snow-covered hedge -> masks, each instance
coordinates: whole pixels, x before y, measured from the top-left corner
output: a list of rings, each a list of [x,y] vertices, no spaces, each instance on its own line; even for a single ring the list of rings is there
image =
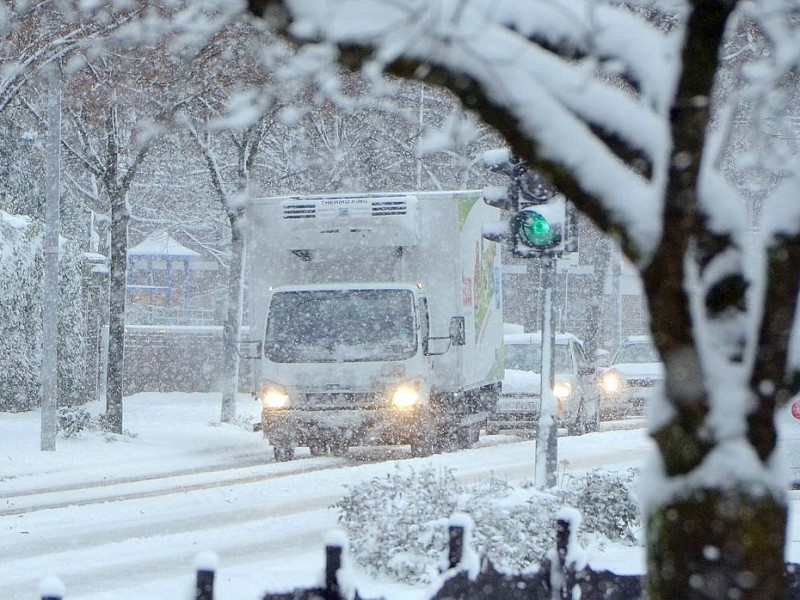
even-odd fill
[[[489,557],[497,569],[518,572],[537,564],[554,545],[556,513],[564,506],[575,507],[583,515],[580,534],[584,542],[589,538],[635,544],[635,535],[640,526],[638,505],[632,492],[634,473],[614,474],[592,471],[583,476],[567,478],[561,488],[543,492],[530,485],[515,487],[506,482],[495,480],[469,486],[459,485],[450,471],[427,469],[418,472],[398,465],[392,475],[348,487],[348,495],[333,506],[339,510],[339,521],[346,530],[353,559],[373,576],[388,576],[407,583],[429,582],[434,580],[446,551],[448,518],[455,511],[467,512],[474,522],[473,542],[479,552]]]
[[[15,217],[0,210],[0,333],[0,411],[26,411],[40,403],[40,374],[42,339],[43,275],[43,234],[41,225],[25,217]],[[59,342],[59,405],[85,403],[85,330],[82,306],[81,255],[76,245],[62,239],[60,257]]]

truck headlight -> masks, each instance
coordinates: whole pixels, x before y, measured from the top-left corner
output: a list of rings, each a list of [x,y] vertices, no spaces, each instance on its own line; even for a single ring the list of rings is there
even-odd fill
[[[266,382],[262,384],[260,398],[264,407],[270,409],[279,409],[288,407],[290,399],[289,395],[283,387],[271,382]]]
[[[572,392],[572,387],[571,382],[565,381],[554,383],[553,389],[553,393],[557,399],[565,399],[571,396]]]
[[[602,391],[609,395],[615,395],[620,393],[624,383],[621,375],[615,371],[607,371],[601,377],[601,385]]]
[[[400,409],[409,409],[419,404],[421,400],[421,383],[419,379],[414,381],[401,384],[396,387],[392,395],[392,407]]]

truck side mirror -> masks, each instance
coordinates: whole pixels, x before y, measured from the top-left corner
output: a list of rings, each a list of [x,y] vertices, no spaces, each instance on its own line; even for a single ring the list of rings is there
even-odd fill
[[[465,321],[464,316],[455,316],[451,318],[449,332],[449,336],[452,346],[463,346],[466,344]]]
[[[262,357],[262,342],[258,340],[243,340],[238,342],[237,347],[237,352],[240,358],[247,359],[257,359]]]

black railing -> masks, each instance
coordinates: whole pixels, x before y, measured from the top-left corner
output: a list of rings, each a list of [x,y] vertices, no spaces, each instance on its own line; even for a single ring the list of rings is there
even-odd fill
[[[571,522],[567,517],[556,519],[555,551],[542,558],[539,570],[523,574],[500,573],[487,557],[481,557],[477,573],[469,571],[476,565],[466,565],[464,558],[474,551],[469,546],[469,541],[464,539],[465,531],[463,525],[450,525],[449,540],[448,568],[443,574],[443,583],[430,600],[484,598],[501,598],[509,600],[550,600],[554,598],[572,598],[579,597],[583,600],[628,600],[638,598],[642,595],[642,577],[638,575],[619,575],[609,571],[596,571],[574,560],[575,550],[583,551],[579,548],[573,548],[570,555]],[[580,589],[579,596],[576,587]]]

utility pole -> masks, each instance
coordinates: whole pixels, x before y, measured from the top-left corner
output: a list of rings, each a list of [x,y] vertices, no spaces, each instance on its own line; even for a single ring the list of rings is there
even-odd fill
[[[553,291],[557,259],[553,255],[541,258],[542,270],[542,288],[544,292],[544,304],[542,316],[541,379],[541,407],[537,430],[535,466],[535,481],[538,486],[544,488],[553,488],[557,482],[557,401],[553,392],[554,378],[555,312],[553,306]]]
[[[61,110],[60,70],[57,62],[52,62],[49,69],[50,94],[48,112],[47,157],[47,187],[45,219],[43,302],[43,336],[41,370],[42,387],[41,410],[41,451],[54,451],[56,447],[56,411],[58,391],[58,348],[59,261],[60,197],[60,158]]]
[[[614,243],[610,256],[612,271],[612,285],[613,319],[612,336],[613,344],[612,353],[616,351],[620,346],[622,342],[622,301],[621,280],[622,258],[621,250],[618,244]]]

